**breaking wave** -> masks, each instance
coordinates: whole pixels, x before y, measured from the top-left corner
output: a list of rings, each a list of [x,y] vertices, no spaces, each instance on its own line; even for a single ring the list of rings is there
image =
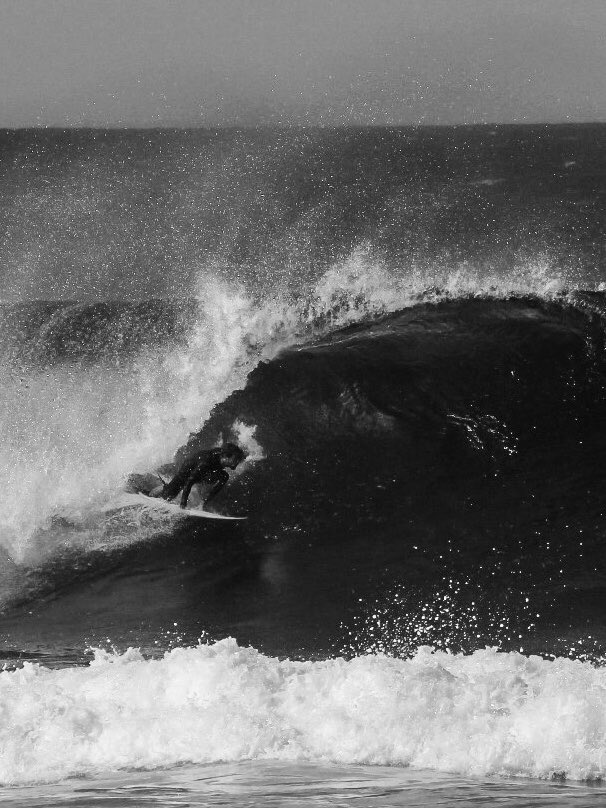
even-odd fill
[[[40,303],[7,305],[2,309],[4,359],[1,365],[0,482],[5,498],[0,524],[0,542],[15,561],[23,561],[44,551],[35,542],[36,531],[47,528],[55,515],[81,519],[114,494],[132,471],[145,471],[169,460],[188,434],[201,428],[212,409],[235,389],[243,387],[249,371],[290,345],[304,343],[351,323],[360,322],[425,301],[484,295],[506,297],[514,293],[559,294],[565,280],[543,263],[522,266],[506,280],[464,267],[458,269],[408,272],[398,276],[360,250],[325,274],[309,295],[294,298],[278,289],[273,297],[259,300],[239,286],[208,278],[199,284],[197,300],[153,301],[142,304],[84,304]],[[53,546],[47,534],[42,547]]]
[[[312,662],[279,661],[227,639],[214,645],[174,649],[159,660],[145,661],[136,650],[119,655],[99,651],[89,667],[54,671],[29,663],[22,670],[0,673],[2,712],[0,781],[5,784],[35,783],[95,774],[111,769],[158,768],[190,763],[268,759],[410,766],[481,776],[490,774],[598,780],[606,775],[604,700],[606,696],[606,670],[570,660],[551,661],[487,649],[468,655],[453,655],[422,648],[409,660],[391,659],[380,655]]]

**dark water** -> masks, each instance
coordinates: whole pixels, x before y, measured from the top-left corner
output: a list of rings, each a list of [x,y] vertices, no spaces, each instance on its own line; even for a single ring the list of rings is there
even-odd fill
[[[503,748],[484,759],[478,744],[456,760],[441,753],[448,729],[423,739],[434,757],[392,747],[375,747],[375,729],[362,722],[354,733],[369,740],[366,753],[308,740],[287,759],[424,766],[462,774],[603,777],[604,719],[595,719],[595,701],[603,704],[602,662],[606,653],[604,537],[606,386],[603,198],[606,184],[602,126],[402,130],[4,133],[1,140],[2,205],[1,410],[0,484],[3,492],[0,634],[3,658],[11,665],[29,660],[60,668],[90,661],[90,646],[141,649],[145,658],[230,636],[262,653],[272,667],[286,657],[321,666],[331,656],[375,661],[382,676],[392,669],[386,656],[408,661],[422,645],[457,654],[477,675],[514,669],[486,716],[515,716],[521,702],[539,695],[547,700],[524,714],[524,728],[557,715],[563,741],[522,743],[520,727],[492,727]],[[222,439],[238,440],[251,456],[216,502],[222,511],[249,516],[240,524],[180,520],[108,507],[131,473],[152,473],[196,447],[212,446]],[[130,750],[121,762],[95,753],[77,769],[41,765],[42,747],[32,750],[32,770],[49,779],[113,768],[286,756],[259,734],[255,748],[182,752],[163,760]],[[370,684],[367,671],[342,680],[378,695],[377,714],[388,713],[397,685]],[[3,782],[28,783],[16,756],[1,772]],[[249,659],[246,686],[230,685],[237,701],[260,673]],[[434,721],[429,686],[413,687],[427,702],[422,723]],[[397,676],[422,675],[424,657],[415,657]],[[265,682],[266,713],[284,697]],[[461,690],[470,704],[479,693],[473,674]],[[19,726],[42,729],[53,708]],[[27,687],[45,703],[50,691],[34,680]],[[159,718],[143,703],[138,728]],[[241,656],[228,650],[224,677]],[[567,681],[579,700],[566,708]],[[555,686],[557,706],[545,698]]]
[[[271,762],[254,763],[244,762],[139,774],[136,783],[120,775],[85,783],[74,781],[61,785],[29,788],[28,793],[11,804],[37,807],[65,805],[94,806],[98,805],[147,807],[161,804],[193,806],[211,806],[215,805],[248,806],[252,804],[300,806],[358,805],[360,801],[395,808],[415,806],[454,805],[466,807],[482,805],[514,805],[520,808],[534,808],[538,806],[574,806],[578,808],[598,805],[604,798],[605,789],[598,785],[571,783],[548,783],[490,778],[473,779],[391,767],[365,766],[341,766],[303,763],[295,766]]]

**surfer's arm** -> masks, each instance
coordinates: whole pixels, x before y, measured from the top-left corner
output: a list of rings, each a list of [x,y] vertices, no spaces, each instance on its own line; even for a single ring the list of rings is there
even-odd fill
[[[182,493],[180,505],[182,508],[186,508],[189,495],[194,484],[202,482],[205,476],[212,471],[212,467],[209,463],[207,458],[205,458],[195,466],[190,472],[182,489]]]
[[[221,469],[216,475],[216,479],[213,484],[211,488],[204,501],[204,506],[213,499],[223,487],[228,480],[229,476],[225,470]]]

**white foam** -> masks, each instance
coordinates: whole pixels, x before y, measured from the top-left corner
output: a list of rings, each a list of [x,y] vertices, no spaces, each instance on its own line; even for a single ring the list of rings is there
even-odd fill
[[[505,178],[484,178],[477,180],[471,181],[469,184],[473,186],[492,186],[506,182]]]
[[[159,660],[145,660],[133,649],[120,656],[98,651],[90,667],[52,670],[33,664],[0,675],[0,781],[8,785],[42,782],[124,768],[170,767],[187,762],[204,763],[252,759],[307,760],[410,766],[475,775],[567,776],[572,779],[594,779],[606,776],[606,670],[568,659],[546,660],[488,649],[465,656],[420,649],[410,661],[374,656],[313,662],[280,661],[226,639],[213,645],[174,649]]]
[[[381,314],[416,305],[422,300],[427,302],[468,297],[506,298],[515,295],[534,295],[548,299],[578,289],[578,282],[571,274],[555,267],[546,255],[538,255],[532,260],[520,259],[505,271],[500,267],[463,262],[453,265],[452,261],[412,264],[397,270],[374,256],[368,247],[361,246],[345,259],[331,267],[318,282],[311,296],[311,313],[317,318],[329,316],[336,327],[361,319],[369,314]]]
[[[246,376],[260,359],[271,357],[288,338],[280,327],[282,313],[269,306],[258,306],[238,288],[214,281],[200,289],[201,315],[185,348],[141,355],[134,366],[119,371],[103,367],[85,368],[69,363],[22,378],[1,367],[0,450],[0,485],[3,491],[3,505],[0,515],[0,542],[16,562],[33,562],[57,548],[48,529],[53,515],[67,516],[71,522],[86,521],[99,505],[113,497],[131,471],[147,471],[172,458],[175,449],[187,440],[188,434],[202,426],[213,406],[246,381]],[[77,541],[91,541],[92,531],[81,531]],[[56,541],[67,541],[64,530],[60,530]]]

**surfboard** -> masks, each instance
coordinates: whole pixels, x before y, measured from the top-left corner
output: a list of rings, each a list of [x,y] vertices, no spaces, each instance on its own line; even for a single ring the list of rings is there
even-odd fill
[[[120,508],[137,506],[146,509],[173,514],[180,517],[189,517],[219,520],[243,520],[248,517],[243,517],[224,515],[210,512],[195,508],[181,508],[179,504],[165,500],[161,498],[151,497],[141,493],[125,493],[119,497],[119,499],[111,503],[112,510]]]

